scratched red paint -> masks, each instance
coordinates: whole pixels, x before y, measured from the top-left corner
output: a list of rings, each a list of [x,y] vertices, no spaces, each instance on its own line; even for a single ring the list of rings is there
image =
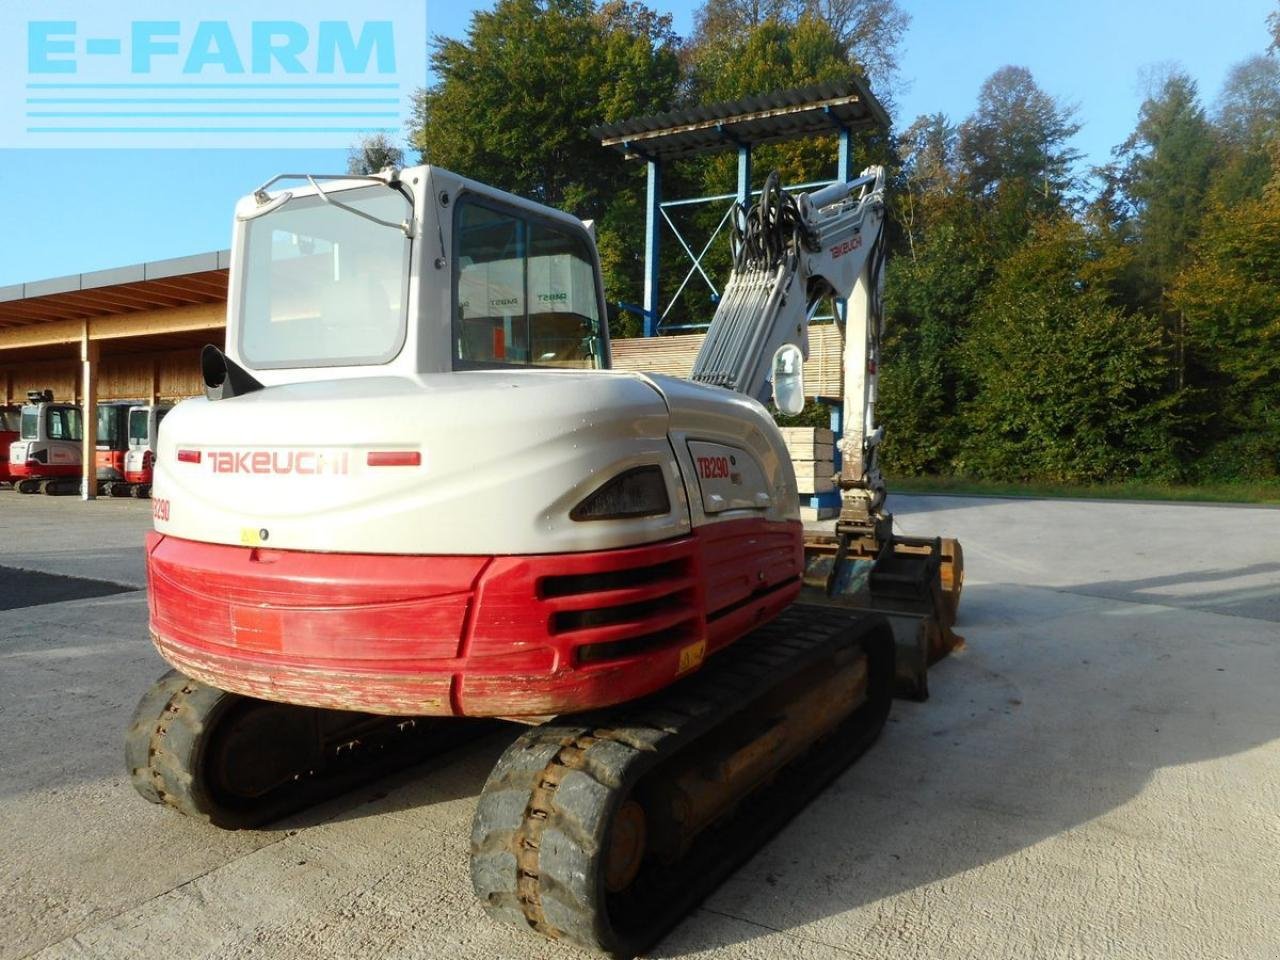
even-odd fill
[[[152,639],[173,666],[222,689],[285,702],[399,715],[529,716],[575,712],[633,699],[661,689],[678,677],[680,648],[704,638],[711,653],[781,612],[799,593],[803,556],[801,524],[748,519],[706,525],[691,536],[644,546],[588,553],[507,557],[347,556],[196,543],[152,533],[147,540]],[[577,653],[583,646],[636,639],[655,638],[612,659],[583,662]],[[601,585],[587,578],[638,570],[646,574]]]

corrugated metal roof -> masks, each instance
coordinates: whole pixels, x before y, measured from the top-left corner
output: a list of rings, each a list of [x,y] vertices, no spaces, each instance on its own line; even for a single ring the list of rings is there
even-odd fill
[[[883,108],[860,79],[853,77],[844,81],[802,87],[646,117],[634,118],[592,129],[592,135],[600,138],[602,145],[636,158],[665,159],[833,132],[841,127],[889,129],[889,120]]]

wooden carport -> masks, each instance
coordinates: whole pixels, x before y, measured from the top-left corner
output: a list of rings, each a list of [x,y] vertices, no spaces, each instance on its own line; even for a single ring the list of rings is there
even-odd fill
[[[198,361],[199,347],[208,342],[222,343],[225,321],[229,252],[222,251],[0,288],[0,371],[6,403],[23,403],[29,390],[52,389],[55,399],[80,403],[85,411],[82,497],[92,500],[95,490],[96,417],[92,414],[99,400],[171,401],[201,393]]]

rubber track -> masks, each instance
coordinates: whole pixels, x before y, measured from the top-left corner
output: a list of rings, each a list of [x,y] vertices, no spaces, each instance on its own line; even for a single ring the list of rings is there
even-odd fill
[[[143,695],[135,711],[125,742],[126,766],[136,791],[150,802],[167,805],[184,814],[226,829],[242,829],[260,826],[323,801],[372,780],[444,752],[493,729],[487,722],[426,719],[426,725],[384,748],[369,749],[359,760],[312,771],[299,771],[299,778],[254,801],[227,803],[214,793],[203,773],[204,752],[221,720],[250,698],[222,691],[170,670]],[[404,723],[405,717],[388,718],[388,724]]]
[[[472,877],[475,891],[491,917],[613,956],[630,957],[654,943],[874,741],[887,717],[893,685],[892,631],[881,617],[813,607],[793,607],[767,626],[738,641],[691,678],[647,700],[533,729],[518,739],[498,761],[482,793],[472,829]],[[852,641],[863,644],[870,667],[869,702],[821,743],[783,770],[772,784],[739,802],[737,815],[699,835],[685,859],[670,867],[648,866],[625,898],[608,894],[603,885],[604,853],[612,814],[649,771],[705,735],[718,730],[774,686]]]

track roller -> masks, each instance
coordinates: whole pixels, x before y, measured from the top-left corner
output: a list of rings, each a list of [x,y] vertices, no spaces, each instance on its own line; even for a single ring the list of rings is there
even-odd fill
[[[50,496],[64,496],[78,494],[81,489],[81,480],[77,478],[59,478],[38,481],[40,493]]]
[[[877,615],[795,605],[775,620],[717,655],[701,672],[646,700],[591,714],[565,718],[522,735],[500,758],[482,792],[473,824],[471,871],[476,895],[493,918],[615,957],[630,957],[652,945],[873,742],[887,718],[893,690],[894,642],[887,622]]]
[[[126,764],[136,791],[150,802],[166,804],[183,813],[229,830],[256,827],[324,800],[377,777],[428,758],[490,729],[482,722],[428,718],[387,717],[274,703],[228,693],[170,671],[160,678],[140,700],[126,738]]]

